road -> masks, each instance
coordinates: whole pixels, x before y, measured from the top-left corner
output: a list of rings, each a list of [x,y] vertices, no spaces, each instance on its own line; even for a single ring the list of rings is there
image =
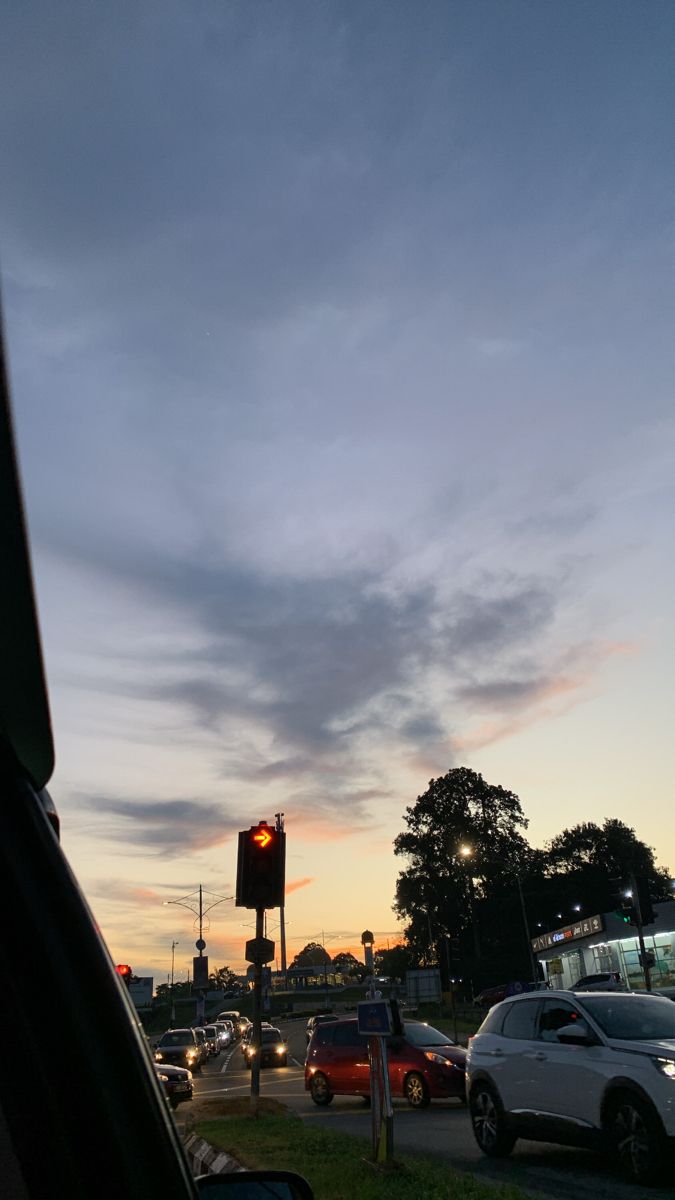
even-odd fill
[[[411,1152],[428,1155],[486,1182],[517,1185],[532,1195],[560,1200],[592,1200],[673,1200],[673,1188],[640,1188],[623,1182],[601,1156],[588,1151],[520,1140],[512,1155],[505,1160],[491,1160],[482,1155],[475,1143],[466,1109],[455,1100],[435,1101],[426,1110],[411,1110],[405,1101],[395,1100],[394,1132],[395,1152]],[[331,1105],[324,1109],[314,1105],[304,1088],[305,1022],[282,1022],[280,1026],[289,1043],[289,1064],[286,1068],[266,1069],[261,1073],[261,1094],[279,1100],[307,1122],[320,1123],[329,1128],[370,1138],[371,1114],[359,1097],[335,1097]],[[250,1092],[250,1073],[244,1066],[239,1045],[225,1051],[205,1068],[201,1076],[195,1076],[195,1098],[244,1096]],[[185,1118],[191,1106],[186,1104],[177,1111],[178,1122]]]

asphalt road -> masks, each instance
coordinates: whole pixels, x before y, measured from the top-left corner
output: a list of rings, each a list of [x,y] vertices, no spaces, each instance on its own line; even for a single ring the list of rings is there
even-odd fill
[[[624,1183],[602,1156],[583,1150],[520,1140],[509,1159],[491,1160],[482,1155],[475,1143],[466,1109],[455,1100],[435,1101],[425,1110],[411,1110],[404,1100],[394,1100],[394,1151],[429,1155],[486,1182],[517,1185],[532,1195],[561,1200],[637,1200],[673,1200],[673,1188],[641,1188]],[[305,1022],[280,1024],[289,1044],[289,1064],[286,1068],[264,1069],[261,1074],[261,1094],[278,1099],[307,1121],[367,1138],[371,1136],[371,1114],[359,1097],[336,1097],[328,1108],[316,1107],[304,1088]],[[250,1072],[244,1068],[240,1048],[236,1045],[211,1062],[195,1080],[195,1097],[242,1096],[250,1093]],[[180,1122],[191,1106],[181,1105],[176,1115]]]

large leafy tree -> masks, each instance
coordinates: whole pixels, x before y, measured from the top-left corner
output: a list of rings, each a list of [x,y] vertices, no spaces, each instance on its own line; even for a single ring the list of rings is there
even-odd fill
[[[656,866],[653,849],[637,837],[635,830],[616,818],[609,818],[601,825],[589,821],[564,830],[549,842],[546,849],[548,888],[553,895],[557,893],[567,900],[573,895],[584,902],[586,912],[607,910],[612,904],[611,878],[627,879],[630,874],[647,877],[650,892],[655,900],[666,900],[672,897],[669,870]]]
[[[394,840],[395,853],[407,860],[408,865],[398,876],[394,909],[407,920],[406,937],[413,954],[423,963],[445,961],[440,949],[446,936],[462,935],[465,957],[480,961],[492,941],[490,928],[481,927],[481,900],[504,893],[513,894],[515,876],[531,869],[534,855],[524,836],[527,821],[516,793],[485,781],[481,775],[463,766],[429,782],[428,790],[403,814],[407,829]]]
[[[238,982],[237,977],[229,966],[223,966],[214,971],[209,974],[209,982],[214,989],[221,989],[226,990],[235,986]]]
[[[325,966],[331,965],[331,956],[322,945],[316,942],[310,942],[297,954],[290,965],[292,967]]]
[[[398,944],[390,948],[377,951],[374,956],[375,971],[377,975],[389,977],[393,979],[404,979],[407,970],[414,968],[418,965],[417,960],[411,948],[404,944]]]

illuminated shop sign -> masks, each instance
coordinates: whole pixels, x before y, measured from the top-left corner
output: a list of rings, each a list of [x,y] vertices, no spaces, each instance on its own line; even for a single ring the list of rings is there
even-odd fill
[[[599,914],[578,921],[554,931],[543,934],[532,940],[532,947],[535,952],[539,952],[598,933],[604,930],[605,924],[603,916]]]

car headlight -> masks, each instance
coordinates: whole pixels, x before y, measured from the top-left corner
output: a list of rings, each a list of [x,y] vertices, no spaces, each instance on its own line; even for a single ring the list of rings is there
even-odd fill
[[[673,1080],[675,1080],[675,1060],[659,1057],[652,1060],[657,1069],[660,1073]]]
[[[163,1060],[163,1056],[161,1052],[157,1050],[156,1052],[155,1050],[154,1057],[155,1061],[160,1062]]]
[[[169,1077],[163,1074],[159,1074],[158,1079],[163,1083],[165,1083],[169,1081]]]
[[[276,1047],[276,1052],[279,1056],[285,1052],[285,1046],[280,1045]]]
[[[426,1051],[424,1054],[425,1058],[431,1062],[441,1065],[450,1066],[453,1064],[446,1057],[437,1053],[430,1051]]]

